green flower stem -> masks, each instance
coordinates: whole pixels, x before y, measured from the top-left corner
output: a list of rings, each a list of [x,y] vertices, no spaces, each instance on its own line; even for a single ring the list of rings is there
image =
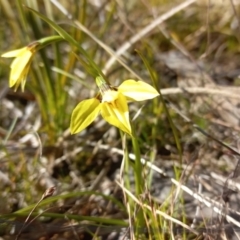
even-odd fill
[[[104,76],[97,76],[96,79],[96,83],[99,88],[100,89],[107,86],[108,85],[110,84],[102,77]]]
[[[124,167],[124,176],[123,174],[124,181],[124,185],[125,185],[127,189],[131,189],[129,175],[130,166],[129,162],[130,164],[129,153],[128,148],[126,146],[126,134],[122,131],[120,129],[120,133],[122,141],[122,146],[124,153],[123,159]]]
[[[142,172],[143,170],[141,161],[140,156],[140,151],[139,147],[138,140],[135,135],[135,133],[132,127],[132,130],[134,133],[131,139],[132,141],[133,148],[135,157],[135,165],[134,169],[135,179],[136,195],[138,196],[139,195],[143,192],[143,187],[142,182],[143,184],[142,177]]]
[[[52,35],[54,36],[50,36],[37,40],[37,41],[39,44],[38,48],[39,48],[38,50],[43,48],[50,44],[60,41],[63,41],[64,40],[62,36],[56,35]]]
[[[132,134],[131,138],[134,152],[135,156],[135,160],[133,164],[129,158],[129,154],[128,149],[126,145],[126,135],[125,133],[124,135],[122,131],[120,131],[122,142],[123,149],[124,153],[123,162],[124,160],[124,176],[123,174],[124,184],[125,188],[131,191],[131,188],[129,176],[130,168],[128,167],[133,166],[134,173],[135,179],[135,189],[136,195],[138,198],[143,191],[142,176],[142,166],[140,156],[140,151],[137,137],[136,136],[134,130],[132,126]],[[133,221],[135,231],[135,235],[138,236],[140,235],[139,230],[143,227],[145,222],[144,215],[144,210],[141,208],[139,208]],[[136,211],[136,207],[137,207],[133,199],[127,195],[126,196],[126,203],[128,203],[130,207],[129,212],[130,216]]]
[[[135,179],[135,185],[136,197],[137,195],[138,199],[143,192],[144,186],[143,178],[142,177],[143,167],[141,162],[141,158],[139,145],[138,141],[133,124],[131,124],[132,130],[132,137],[131,137],[135,159],[134,171]],[[139,236],[139,232],[137,231],[140,229],[144,226],[145,221],[144,216],[144,210],[141,208],[139,208],[136,217],[136,221],[134,224],[136,227],[136,236]]]

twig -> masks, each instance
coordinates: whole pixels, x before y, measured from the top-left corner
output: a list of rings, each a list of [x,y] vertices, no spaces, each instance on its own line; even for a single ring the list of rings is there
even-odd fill
[[[141,163],[149,168],[162,175],[170,179],[172,183],[185,192],[200,202],[204,204],[218,214],[225,217],[227,221],[233,224],[238,227],[240,227],[240,222],[235,220],[235,219],[230,216],[222,211],[223,209],[223,204],[220,203],[202,195],[198,193],[196,193],[186,186],[179,182],[173,178],[169,177],[166,172],[165,172],[152,163],[148,161],[143,158],[141,158]],[[111,151],[118,154],[123,155],[124,153],[121,149],[113,148],[111,148]],[[129,157],[131,160],[135,160],[135,155],[131,153],[129,153]],[[109,147],[105,145],[100,145],[99,148],[105,149],[109,149]],[[168,214],[166,217],[168,216],[169,218]],[[93,144],[92,142],[91,145]],[[234,150],[236,149],[231,149]]]
[[[135,43],[152,31],[155,27],[162,23],[171,17],[175,14],[184,9],[193,3],[197,1],[198,0],[188,0],[177,6],[172,9],[166,13],[162,15],[157,18],[151,23],[144,28],[138,33],[131,38],[126,42],[115,52],[108,46],[95,36],[83,25],[78,21],[73,19],[73,17],[64,7],[58,0],[51,0],[51,1],[64,15],[75,23],[78,28],[79,28],[90,37],[103,48],[111,55],[111,57],[108,62],[107,62],[102,72],[106,74],[110,68],[115,62],[116,61],[120,62],[124,67],[139,79],[141,79],[141,77],[130,68],[126,65],[120,57],[122,55]]]
[[[135,35],[132,37],[119,48],[116,53],[115,56],[111,57],[107,63],[106,64],[104,69],[103,70],[104,73],[106,73],[115,62],[119,56],[123,55],[130,47],[142,38],[148,34],[157,26],[165,21],[171,17],[175,14],[179,12],[187,7],[197,1],[198,0],[187,0],[179,5],[171,9],[171,10],[155,19],[152,23],[148,25]]]
[[[197,235],[199,235],[199,233],[195,230],[190,227],[182,222],[174,218],[163,212],[159,210],[156,210],[156,214],[160,215],[166,219],[171,221],[183,227],[188,230]],[[153,211],[152,210],[151,206],[148,205],[141,202],[127,189],[122,185],[120,183],[116,182],[123,190],[128,195],[140,206],[144,208],[146,208],[151,211]]]
[[[171,95],[183,93],[198,94],[202,94],[217,95],[221,95],[226,97],[240,99],[240,95],[232,92],[232,89],[228,90],[228,87],[218,87],[214,86],[214,88],[204,87],[195,87],[177,88],[171,88],[161,89],[162,96],[163,95]],[[216,89],[217,88],[219,89]]]
[[[41,198],[33,208],[28,215],[24,223],[16,237],[15,240],[18,240],[24,228],[29,225],[32,221],[31,222],[27,224],[28,221],[30,217],[34,211],[38,206],[41,202],[42,201],[47,198],[51,196],[52,196],[56,189],[56,187],[54,186],[49,188],[44,192],[44,193]]]

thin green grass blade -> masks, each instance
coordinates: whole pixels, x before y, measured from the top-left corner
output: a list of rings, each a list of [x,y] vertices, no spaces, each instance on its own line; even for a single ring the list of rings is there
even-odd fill
[[[46,22],[61,36],[73,46],[77,48],[78,50],[89,63],[92,68],[94,69],[95,73],[94,77],[99,76],[103,76],[104,78],[104,75],[101,70],[97,65],[89,56],[87,53],[76,40],[63,29],[58,25],[40,13],[28,7],[25,7],[32,12],[37,15]]]
[[[172,130],[175,140],[176,145],[179,153],[179,157],[181,163],[182,161],[182,150],[179,137],[177,131],[173,122],[170,114],[167,107],[164,99],[162,95],[160,90],[159,89],[157,79],[153,73],[154,72],[150,65],[149,64],[147,59],[138,51],[137,52],[141,58],[143,60],[144,64],[149,72],[150,76],[155,87],[158,92],[159,92],[161,101],[163,105],[164,109],[166,113]]]
[[[116,199],[110,196],[107,196],[101,193],[92,191],[81,191],[83,192],[79,192],[69,193],[67,194],[50,197],[46,199],[45,199],[39,203],[38,207],[42,207],[55,202],[61,200],[69,198],[79,197],[84,196],[88,196],[95,195],[100,196],[107,200],[111,201],[117,205],[120,209],[124,210],[125,207],[124,207],[122,203],[121,203]],[[14,213],[19,213],[28,212],[37,204],[33,204],[29,206],[28,206],[17,211]]]

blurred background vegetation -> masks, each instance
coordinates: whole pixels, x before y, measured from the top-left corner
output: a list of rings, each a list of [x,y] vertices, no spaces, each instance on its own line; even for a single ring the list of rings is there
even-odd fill
[[[14,1],[0,0],[0,39],[1,53],[25,46],[38,39],[57,34],[53,28],[26,7],[34,9],[60,26],[77,41],[104,73],[111,84],[116,87],[125,79],[140,79],[157,86],[162,92],[163,99],[130,104],[130,115],[136,128],[141,156],[159,166],[165,174],[157,174],[147,168],[142,174],[146,182],[146,194],[139,200],[152,206],[153,215],[145,214],[146,229],[140,231],[135,239],[175,239],[198,239],[202,236],[211,235],[213,239],[231,239],[233,226],[228,229],[213,213],[212,208],[204,209],[199,213],[200,204],[192,197],[176,191],[171,180],[175,179],[194,191],[199,192],[219,202],[227,200],[219,196],[229,192],[225,189],[227,178],[236,168],[238,160],[239,118],[240,114],[239,105],[240,65],[239,56],[240,24],[240,1],[226,0],[171,1],[165,0],[137,1],[109,0],[18,0]],[[123,158],[129,153],[122,151],[124,145],[129,152],[133,151],[130,140],[124,141],[119,132],[100,118],[79,134],[70,136],[69,128],[71,112],[80,101],[94,96],[97,91],[92,70],[83,60],[77,50],[64,40],[42,49],[34,58],[28,78],[25,92],[15,92],[8,87],[9,68],[12,59],[0,58],[0,234],[3,239],[15,239],[19,231],[23,232],[18,239],[117,239],[134,239],[134,234],[129,233],[130,222],[134,223],[134,219],[138,206],[129,200],[123,190],[115,181],[122,178],[121,166]],[[52,186],[56,186],[56,192],[54,197],[42,201],[32,215],[32,219],[41,212],[43,216],[22,229],[23,224],[30,211],[41,198],[43,193]],[[197,230],[197,232],[186,231],[186,227],[162,216],[157,216],[156,209],[160,209],[164,213]],[[228,201],[235,212],[239,206],[237,191]],[[130,187],[134,184],[132,171],[124,172]],[[211,224],[216,224],[223,231],[209,230]],[[113,57],[126,45],[120,57]],[[233,146],[235,152],[223,145]],[[130,216],[127,202],[132,208]],[[204,134],[197,130],[196,126],[203,130]],[[232,177],[237,178],[236,170]]]

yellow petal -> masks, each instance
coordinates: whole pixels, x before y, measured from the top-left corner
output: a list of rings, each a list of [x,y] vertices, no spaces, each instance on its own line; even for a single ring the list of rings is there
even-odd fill
[[[123,131],[131,135],[131,126],[129,120],[129,113],[126,98],[121,94],[120,93],[118,99],[111,103],[106,103],[108,102],[102,103],[101,112],[102,115],[105,120],[112,125],[117,127]]]
[[[25,51],[24,54],[22,54],[16,57],[11,64],[11,68],[14,68],[21,64],[24,65],[25,65],[32,59],[33,53],[30,51]]]
[[[135,101],[141,101],[154,98],[158,96],[159,94],[156,90],[155,88],[154,88],[150,85],[142,81],[129,80],[125,80],[118,88],[118,90],[125,96],[129,99]]]
[[[21,89],[23,93],[24,91],[24,90],[27,78],[27,75],[26,75],[22,78],[21,83]],[[17,84],[14,89],[14,91],[16,91],[18,87]]]
[[[21,79],[18,80],[14,89],[14,91],[16,91],[19,85],[20,84],[21,84],[21,89],[23,93],[24,91],[24,90],[27,78],[27,75],[29,71],[30,67],[30,63],[28,63],[28,64],[24,70],[23,75],[22,73]],[[19,81],[19,84],[18,83]]]
[[[10,80],[9,85],[10,87],[14,86],[17,82],[17,81],[21,81],[22,78],[24,78],[24,76],[28,74],[30,62],[31,60],[32,54],[30,51],[26,51],[21,57],[18,57],[12,62],[11,67]]]
[[[77,133],[81,131],[91,124],[95,119],[99,113],[100,109],[100,101],[95,98],[91,99],[85,100],[79,103],[75,108],[72,113],[70,127],[71,134],[73,134]]]
[[[20,56],[20,55],[24,54],[24,52],[28,51],[26,46],[25,48],[24,46],[24,48],[19,49],[7,52],[1,55],[1,57],[9,58],[14,57]]]

